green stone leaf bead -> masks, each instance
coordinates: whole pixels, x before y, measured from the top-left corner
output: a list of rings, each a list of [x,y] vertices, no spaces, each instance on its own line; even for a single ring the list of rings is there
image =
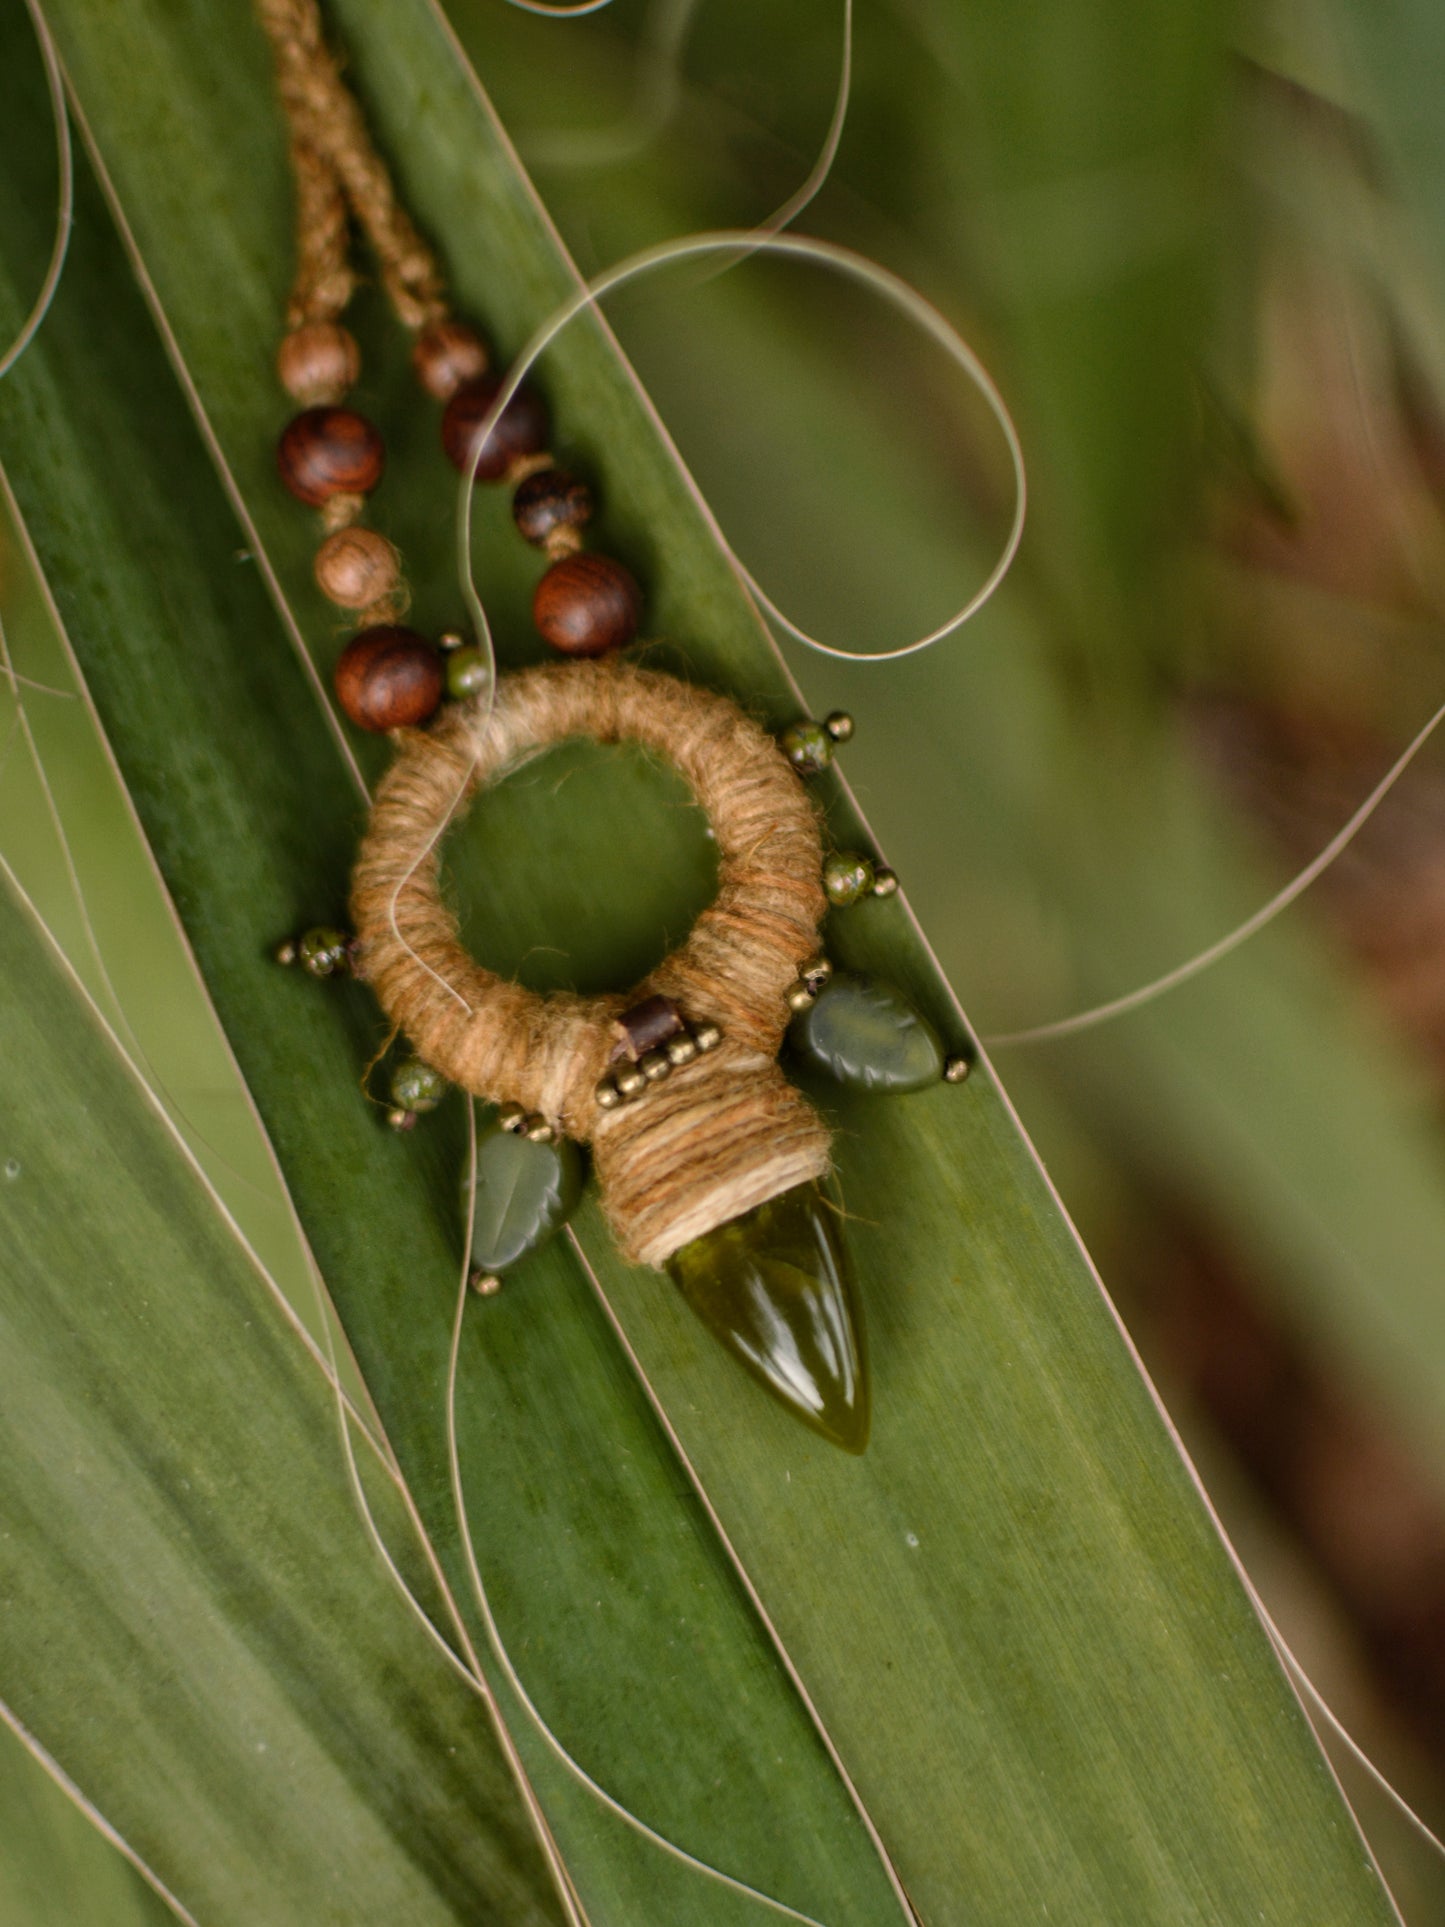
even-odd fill
[[[830,904],[835,907],[846,907],[859,901],[873,891],[876,875],[875,866],[869,857],[856,852],[840,852],[829,855],[824,862],[822,872],[823,888]]]
[[[477,695],[487,688],[492,678],[492,666],[482,649],[469,645],[453,649],[446,659],[445,668],[447,692],[453,700],[463,700]]]
[[[864,1330],[837,1217],[816,1185],[807,1184],[791,1190],[681,1248],[666,1267],[689,1304],[712,1332],[763,1386],[801,1421],[847,1451],[861,1454],[869,1436],[870,1402]]]
[[[430,1065],[418,1058],[409,1058],[398,1065],[393,1072],[390,1084],[391,1101],[402,1110],[413,1113],[424,1113],[434,1110],[448,1090],[447,1080]]]
[[[297,942],[297,956],[303,968],[314,977],[327,977],[343,970],[347,962],[348,939],[343,931],[330,927],[316,927],[305,932]]]
[[[828,767],[833,760],[835,743],[822,723],[805,719],[787,727],[778,738],[779,746],[795,769],[804,777],[815,775]]]
[[[478,1137],[471,1263],[482,1275],[501,1273],[541,1247],[560,1229],[576,1206],[583,1186],[582,1160],[576,1145],[566,1138],[540,1143],[518,1132],[495,1126]],[[464,1178],[463,1205],[468,1203]]]
[[[875,1092],[912,1092],[941,1080],[945,1056],[935,1028],[895,988],[866,977],[836,974],[809,1007],[796,1016],[789,1028],[789,1041],[804,1060],[848,1086]]]

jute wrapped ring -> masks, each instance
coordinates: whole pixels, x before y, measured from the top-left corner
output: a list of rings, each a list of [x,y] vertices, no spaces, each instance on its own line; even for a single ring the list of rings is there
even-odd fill
[[[591,1141],[605,1207],[624,1254],[655,1266],[686,1242],[827,1169],[828,1130],[774,1062],[790,1014],[786,996],[802,961],[816,950],[823,910],[820,833],[812,801],[771,738],[730,700],[631,665],[608,660],[551,664],[502,677],[489,715],[472,702],[454,705],[427,732],[401,732],[399,757],[379,788],[352,878],[352,912],[363,971],[384,1009],[424,1059],[457,1084],[491,1103],[516,1102],[575,1139]],[[680,947],[632,991],[598,996],[533,992],[486,969],[468,955],[438,889],[441,839],[476,792],[569,737],[637,742],[675,765],[688,783],[717,837],[719,892]],[[595,1090],[617,1046],[619,1014],[653,993],[669,997],[692,1021],[713,1020],[723,1031],[723,1043],[630,1106],[600,1109]]]

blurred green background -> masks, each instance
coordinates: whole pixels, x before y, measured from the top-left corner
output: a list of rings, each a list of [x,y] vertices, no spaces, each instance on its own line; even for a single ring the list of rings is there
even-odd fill
[[[799,227],[857,247],[914,283],[980,348],[1015,412],[1031,468],[1031,523],[1008,587],[965,631],[907,663],[841,665],[786,646],[811,705],[857,716],[847,773],[981,1037],[1046,1023],[1140,985],[1230,929],[1327,840],[1445,693],[1440,600],[1445,581],[1444,135],[1445,25],[1425,4],[1151,5],[1138,0],[880,0],[859,6],[849,115],[835,170]],[[1445,966],[1445,782],[1429,752],[1322,885],[1257,941],[1157,1004],[1071,1041],[998,1050],[997,1068],[1076,1219],[1270,1609],[1336,1711],[1437,1828],[1445,1821]],[[1008,472],[995,428],[943,359],[870,296],[805,267],[756,259],[722,276],[684,266],[617,297],[608,314],[735,550],[798,622],[864,657],[933,626],[970,594],[1008,523]],[[840,63],[841,6],[623,0],[583,21],[538,20],[491,0],[450,0],[448,12],[583,272],[685,230],[763,220],[805,176],[829,120]],[[171,931],[158,907],[153,944],[135,914],[141,883],[121,892],[105,947],[115,1004],[196,1128],[218,1183],[279,1272],[298,1261],[207,1031],[179,1032],[161,962]],[[50,768],[79,864],[109,878],[130,859],[112,795],[58,723]],[[6,851],[62,922],[68,887],[19,738],[5,735]],[[1445,1877],[1347,1764],[1341,1768],[1412,1923],[1445,1919]],[[84,1882],[130,1881],[76,1846],[74,1896],[0,1896],[3,1918],[121,1921],[148,1899],[84,1899]],[[0,1827],[69,1829],[70,1817],[17,1751],[0,1786]]]

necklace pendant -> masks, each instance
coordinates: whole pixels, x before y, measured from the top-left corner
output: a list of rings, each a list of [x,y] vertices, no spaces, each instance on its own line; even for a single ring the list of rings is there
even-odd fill
[[[870,1400],[864,1332],[846,1249],[834,1213],[817,1183],[796,1186],[687,1244],[667,1260],[667,1270],[689,1304],[716,1338],[796,1417],[836,1445],[854,1454],[863,1453],[869,1434]]]

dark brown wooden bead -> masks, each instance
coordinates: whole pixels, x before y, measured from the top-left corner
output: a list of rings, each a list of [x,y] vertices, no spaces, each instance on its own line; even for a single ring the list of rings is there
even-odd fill
[[[593,496],[584,482],[557,469],[548,468],[526,477],[518,486],[513,496],[512,511],[517,529],[529,543],[544,547],[557,529],[579,529],[590,521],[593,511]]]
[[[535,390],[524,383],[509,403],[486,440],[474,475],[478,482],[502,479],[515,461],[545,450],[550,429],[546,407]],[[442,419],[442,439],[447,456],[460,473],[468,472],[478,431],[502,383],[489,375],[461,386],[449,400]]]
[[[337,494],[366,495],[380,483],[386,455],[380,432],[365,418],[349,408],[314,407],[296,416],[283,432],[278,448],[278,467],[282,480],[293,495],[310,506],[320,507]]]
[[[484,376],[490,363],[486,347],[474,329],[454,320],[446,320],[424,327],[416,338],[412,354],[413,366],[423,387],[437,400],[445,402],[463,385]]]
[[[636,633],[642,610],[642,594],[634,578],[619,562],[599,554],[579,554],[557,561],[540,580],[534,593],[533,614],[536,627],[546,641],[567,656],[596,656],[629,643]]]
[[[338,403],[357,381],[361,370],[360,349],[348,329],[337,323],[311,322],[292,330],[283,340],[277,354],[277,371],[282,384],[292,397],[307,406]]]
[[[422,636],[404,627],[381,625],[362,631],[347,645],[335,667],[334,684],[338,700],[351,722],[373,733],[423,723],[434,713],[441,700],[445,675],[440,654]]]

